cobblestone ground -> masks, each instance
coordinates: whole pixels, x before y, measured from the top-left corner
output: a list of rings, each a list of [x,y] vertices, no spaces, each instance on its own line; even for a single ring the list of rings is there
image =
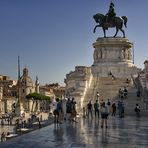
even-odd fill
[[[93,119],[88,119],[78,118],[78,123],[69,123],[68,121],[56,126],[53,124],[44,128],[23,135],[7,141],[0,144],[0,148],[14,148],[12,147],[21,148],[56,148],[54,147],[61,148],[85,148],[83,147],[90,148],[147,148],[148,146],[148,118],[146,117],[137,118],[135,117],[127,117],[123,118],[113,117],[109,117],[108,122],[108,128],[101,128],[101,119],[97,120]]]

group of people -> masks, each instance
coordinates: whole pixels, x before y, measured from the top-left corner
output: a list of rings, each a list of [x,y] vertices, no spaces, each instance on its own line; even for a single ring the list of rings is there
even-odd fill
[[[85,108],[83,108],[83,117],[88,117],[89,120],[90,116],[92,120],[94,116],[96,120],[97,119],[99,119],[101,115],[102,121],[101,127],[105,126],[104,125],[104,123],[107,129],[107,118],[109,115],[114,116],[116,116],[118,110],[118,114],[120,118],[123,118],[124,116],[124,105],[123,101],[118,101],[117,103],[115,102],[111,102],[108,98],[106,102],[102,100],[100,102],[97,98],[94,104],[90,101],[88,103],[85,110]]]
[[[7,117],[6,115],[1,117],[0,118],[0,123],[2,126],[5,125],[12,125],[12,123],[13,117],[9,115]]]
[[[95,118],[98,117],[98,119],[101,111],[101,108],[104,102],[106,106],[107,107],[107,111],[113,116],[117,115],[116,114],[116,107],[117,109],[116,104],[114,101],[111,105],[111,102],[109,98],[107,101],[108,102],[105,102],[102,100],[99,102],[99,101],[97,98],[95,102],[93,105],[91,101],[89,101],[87,105],[87,108],[86,113],[84,109],[86,108],[83,108],[83,114],[84,118],[86,116],[88,116],[89,119],[90,115],[93,119],[93,110],[94,112]]]
[[[76,122],[76,117],[77,113],[76,102],[74,98],[70,99],[71,98],[66,99],[68,98],[61,99],[57,98],[56,101],[53,102],[53,107],[54,107],[53,111],[54,117],[54,123],[59,123],[61,124],[65,119],[65,121],[67,120],[71,121]]]
[[[108,100],[105,102],[102,100],[100,100],[100,96],[98,92],[97,91],[96,100],[93,104],[91,101],[91,99],[88,103],[87,106],[83,108],[83,117],[88,117],[89,120],[90,116],[92,120],[93,116],[95,116],[95,120],[97,117],[99,120],[100,114],[102,119],[102,124],[101,126],[102,128],[105,122],[105,126],[107,127],[107,119],[108,115],[116,116],[118,110],[118,114],[119,118],[123,118],[124,117],[125,109],[123,98],[126,98],[128,94],[127,88],[125,86],[122,90],[122,88],[119,89],[119,100],[116,102],[111,102],[110,99],[106,99]],[[134,109],[137,116],[139,117],[140,115],[140,106],[141,105],[137,104],[136,105],[135,109]]]
[[[122,88],[124,89],[120,88],[119,89],[119,99],[126,99],[128,94],[128,91],[126,87]]]
[[[100,118],[100,114],[101,115],[102,121],[101,127],[103,128],[104,123],[106,128],[107,128],[107,118],[109,114],[110,110],[111,103],[109,99],[108,100],[107,105],[102,99],[100,103],[98,98],[99,96],[97,93],[97,98],[94,104],[93,105],[91,101],[88,102],[86,109],[87,107],[86,111],[84,107],[83,109],[83,117],[86,117],[86,115],[89,119],[91,116],[91,120],[93,118],[93,114],[94,112],[95,119]]]

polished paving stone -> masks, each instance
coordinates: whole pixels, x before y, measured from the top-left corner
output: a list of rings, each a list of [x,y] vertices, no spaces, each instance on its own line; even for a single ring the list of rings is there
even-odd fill
[[[137,118],[135,117],[127,117],[123,118],[113,117],[109,117],[108,122],[108,128],[101,128],[101,119],[97,120],[93,119],[86,119],[80,118],[78,119],[78,123],[74,123],[64,122],[64,123],[57,126],[53,124],[44,128],[40,129],[7,141],[0,144],[0,148],[55,148],[108,148],[147,148],[148,146],[148,118],[146,117]]]

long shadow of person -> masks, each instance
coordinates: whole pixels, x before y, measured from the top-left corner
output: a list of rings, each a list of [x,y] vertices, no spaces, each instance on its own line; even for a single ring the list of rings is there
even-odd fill
[[[108,144],[108,134],[109,134],[107,130],[108,129],[104,129],[104,131],[102,128],[102,135],[101,140],[103,144]]]
[[[64,141],[63,134],[64,136],[63,128],[61,127],[56,127],[56,129],[55,127],[53,131],[54,137],[54,141],[56,141],[57,145],[59,143],[63,143]]]

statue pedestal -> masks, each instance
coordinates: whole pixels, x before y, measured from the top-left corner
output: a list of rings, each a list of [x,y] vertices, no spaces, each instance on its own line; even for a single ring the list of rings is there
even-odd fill
[[[94,76],[105,77],[109,75],[110,73],[114,75],[113,76],[120,78],[127,78],[134,74],[137,74],[137,68],[133,63],[133,52],[132,47],[133,49],[133,44],[126,38],[116,37],[118,38],[98,38],[96,42],[94,43],[93,44],[94,49],[95,47],[93,58],[94,56],[94,62],[92,66],[91,65],[92,72]]]

